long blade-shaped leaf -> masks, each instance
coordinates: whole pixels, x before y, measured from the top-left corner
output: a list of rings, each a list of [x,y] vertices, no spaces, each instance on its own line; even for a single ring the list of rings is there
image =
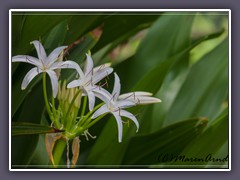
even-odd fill
[[[12,117],[12,122],[23,122],[23,121],[31,123],[40,124],[41,119],[41,115],[43,111],[44,103],[43,94],[41,97],[42,88],[41,84],[37,84],[32,90],[29,95],[24,102],[21,109],[18,111],[17,116]],[[11,152],[12,158],[12,164],[15,165],[27,165],[32,156],[34,152],[39,138],[37,134],[33,135],[13,136],[11,138],[11,144],[12,149],[17,149],[17,151],[13,151]],[[37,105],[36,107],[36,103],[37,101]]]
[[[147,35],[141,42],[135,56],[131,59],[121,64],[116,70],[121,78],[122,81],[124,81],[125,87],[132,88],[136,83],[141,81],[143,77],[161,63],[165,63],[169,58],[178,53],[182,51],[190,45],[190,35],[192,24],[195,14],[189,15],[175,15],[171,13],[165,13],[158,18],[154,23],[149,30]],[[184,57],[184,61],[188,61],[188,54],[184,54],[185,58]],[[186,24],[183,27],[182,24]]]
[[[31,123],[17,122],[13,122],[12,125],[12,136],[19,135],[24,135],[41,134],[51,133],[64,132],[61,130],[59,130],[53,127],[48,126],[44,125]]]
[[[130,141],[123,159],[123,164],[136,165],[134,164],[141,165],[149,165],[159,163],[161,163],[161,155],[165,155],[174,156],[178,154],[183,150],[185,146],[197,137],[203,130],[207,124],[207,119],[203,118],[196,118],[189,120],[183,121],[179,123],[174,124],[160,130],[154,133],[145,135],[140,135],[133,137]]]
[[[31,41],[40,39],[47,33],[56,25],[63,20],[64,20],[70,17],[69,15],[60,15],[62,14],[56,15],[51,15],[51,13],[47,14],[43,14],[39,15],[39,12],[37,13],[32,12],[31,15],[24,14],[25,16],[23,20],[22,18],[23,24],[23,25],[20,24],[21,27],[22,25],[20,37],[16,37],[14,36],[19,36],[19,34],[13,34],[13,38],[15,39],[19,39],[19,41],[14,43],[17,43],[16,48],[14,48],[13,55],[21,54],[25,54],[29,52],[32,48],[32,45],[29,44]],[[24,13],[19,13],[13,12],[13,16],[20,16]]]
[[[211,118],[215,116],[216,108],[219,109],[223,101],[226,96],[228,80],[227,78],[228,76],[228,42],[226,38],[223,42],[212,51],[206,55],[193,66],[180,90],[169,111],[164,123],[167,125],[174,122],[178,119],[182,119],[190,117],[199,116],[206,116]],[[204,107],[208,108],[204,111],[201,105]],[[216,104],[212,105],[213,99]],[[215,109],[209,111],[210,107]],[[212,99],[209,103],[208,98]],[[217,101],[213,98],[217,97]],[[221,56],[218,55],[221,54]]]
[[[104,22],[104,31],[102,37],[93,49],[94,53],[95,52],[99,50],[103,47],[110,43],[116,43],[117,41],[119,42],[123,41],[120,39],[125,36],[125,40],[127,36],[128,37],[129,32],[134,32],[130,34],[132,35],[137,32],[144,28],[146,28],[152,24],[158,17],[160,15],[147,15],[149,16],[143,15],[133,15],[135,14],[130,15],[118,14],[113,14],[108,17]]]
[[[177,161],[171,164],[178,165],[178,164],[185,165],[199,165],[199,167],[203,167],[200,165],[205,165],[208,163],[209,167],[211,165],[216,165],[222,162],[220,162],[219,157],[215,156],[217,151],[221,148],[228,139],[228,123],[229,125],[228,116],[228,109],[227,109],[215,120],[210,125],[203,134],[202,134],[187,146],[181,154],[183,156],[185,156],[185,161]],[[197,164],[195,161],[189,161],[186,159],[191,159],[189,158],[203,159],[203,161],[198,160]],[[225,153],[224,157],[225,158],[229,155]],[[214,158],[215,162],[212,158],[212,162],[209,157]]]

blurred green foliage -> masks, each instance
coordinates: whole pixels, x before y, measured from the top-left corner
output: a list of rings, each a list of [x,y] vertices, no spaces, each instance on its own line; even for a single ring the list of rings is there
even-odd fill
[[[199,162],[160,160],[160,156],[166,154],[174,156],[183,155],[194,158],[204,158],[209,154],[217,158],[225,158],[228,154],[228,69],[229,54],[228,47],[228,12],[173,12],[149,13],[105,13],[89,13],[83,14],[79,12],[55,15],[51,13],[22,13],[12,12],[12,56],[22,54],[37,55],[29,42],[40,38],[48,52],[61,45],[70,45],[74,44],[66,58],[82,64],[88,50],[92,51],[93,59],[96,65],[106,62],[112,62],[115,70],[120,76],[122,87],[122,93],[137,90],[149,91],[162,100],[161,104],[131,108],[132,113],[138,114],[137,118],[140,123],[139,133],[135,134],[135,128],[133,124],[124,124],[123,143],[117,143],[117,126],[115,120],[109,115],[88,131],[97,136],[95,140],[87,141],[82,137],[80,155],[78,162],[79,168],[122,168],[126,167],[143,168],[228,168],[228,162]],[[41,83],[41,77],[35,78],[23,92],[20,87],[25,73],[29,70],[30,65],[15,63],[12,66],[12,122],[25,122],[49,125],[45,115]],[[48,159],[45,148],[44,135],[13,136],[11,142],[12,164],[14,169],[21,165],[38,168],[48,164]],[[77,74],[67,70],[62,73],[62,79],[70,80]],[[109,81],[110,87],[113,80],[111,75]],[[61,158],[65,161],[66,157]]]

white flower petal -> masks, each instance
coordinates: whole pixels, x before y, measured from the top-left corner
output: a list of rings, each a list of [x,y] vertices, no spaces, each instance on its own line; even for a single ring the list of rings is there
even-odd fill
[[[89,110],[92,111],[94,107],[95,103],[95,96],[93,92],[89,91],[85,92],[87,93],[89,105]]]
[[[90,77],[92,76],[93,72],[93,61],[90,55],[88,54],[86,54],[87,58],[85,66],[85,70],[84,73],[85,71],[85,76]]]
[[[67,68],[69,68],[76,69],[80,77],[80,78],[84,78],[84,74],[82,70],[78,64],[76,62],[72,61],[64,61],[64,65],[63,66]]]
[[[109,112],[109,109],[108,109],[106,104],[104,104],[104,105],[100,107],[100,108],[95,111],[91,118],[93,119],[98,117],[99,116],[108,112]]]
[[[131,97],[126,98],[123,100],[128,100],[134,102],[136,104],[150,104],[159,103],[162,101],[159,99],[154,97],[142,96],[134,96],[136,97],[131,96]]]
[[[117,112],[113,113],[113,114],[117,122],[118,130],[118,140],[120,144],[122,141],[122,135],[123,127],[121,118],[118,114],[118,112]]]
[[[22,83],[21,88],[23,90],[24,90],[36,75],[42,72],[41,70],[36,67],[34,68],[32,68],[25,76]]]
[[[66,68],[76,69],[81,79],[85,79],[83,78],[85,77],[83,72],[79,65],[77,65],[79,64],[73,61],[64,61],[63,65],[65,69]]]
[[[93,74],[93,79],[92,77],[93,84],[96,84],[97,83],[104,78],[113,72],[113,68],[107,68],[97,71]]]
[[[50,54],[47,58],[46,63],[49,64],[55,62],[62,51],[66,48],[68,47],[66,46],[60,46],[62,47],[55,48]]]
[[[107,104],[108,105],[109,105],[111,98],[112,100],[112,95],[106,90],[105,89],[98,86],[93,86],[92,91],[95,95],[97,97]]]
[[[47,70],[46,72],[47,72],[50,78],[52,86],[53,93],[53,97],[55,98],[57,94],[58,90],[58,78],[56,72],[55,72],[51,70]]]
[[[42,45],[41,42],[40,42],[36,40],[35,41],[31,41],[33,42],[29,43],[34,45],[38,55],[38,57],[40,60],[41,61],[45,64],[46,62],[47,56],[45,50]]]
[[[121,83],[120,85],[120,80],[117,74],[115,72],[114,74],[115,78],[113,92],[112,93],[113,99],[115,102],[118,98],[120,93]]]
[[[82,75],[83,73],[83,72],[80,67],[77,63],[73,61],[67,60],[68,61],[64,61],[62,65],[64,69],[65,68],[68,68],[75,69],[79,71],[80,69]]]
[[[123,94],[119,96],[119,99],[125,99],[126,97],[126,99],[131,97],[140,96],[152,96],[152,93],[140,91],[136,91],[138,92],[132,92]]]
[[[116,103],[118,107],[123,108],[128,108],[136,105],[137,104],[133,102],[128,100],[119,100],[121,101],[117,101]]]
[[[128,118],[132,120],[135,124],[137,128],[136,132],[137,132],[139,128],[139,124],[135,116],[127,111],[123,110],[120,111],[120,116],[123,116]]]
[[[159,99],[154,97],[150,97],[140,96],[136,98],[135,97],[135,101],[133,98],[133,101],[137,104],[148,104],[159,103],[162,101]]]
[[[54,62],[53,65],[52,63],[48,69],[53,70],[58,69],[62,69],[67,67],[65,65],[64,67],[64,62]]]
[[[50,69],[54,70],[55,69],[64,69],[65,68],[74,69],[78,68],[75,66],[78,66],[77,63],[76,63],[72,61],[62,61],[60,62],[54,62],[50,67]]]
[[[12,62],[23,62],[31,64],[37,66],[41,68],[42,66],[41,61],[40,63],[39,59],[36,58],[31,56],[23,55],[19,55],[12,57]]]
[[[137,104],[148,104],[157,103],[161,102],[161,100],[157,98],[153,97],[150,96],[153,94],[146,92],[133,92],[131,93],[127,93],[119,96],[119,99],[122,100],[128,100],[136,103]]]
[[[55,69],[76,69],[82,80],[84,77],[85,77],[83,72],[79,65],[75,62],[73,61],[67,60],[69,61],[55,62],[51,65],[50,69],[54,70]]]
[[[103,64],[94,68],[93,71],[93,73],[95,73],[106,68],[110,67],[111,65],[111,63],[107,63]]]
[[[82,85],[82,84],[81,80],[74,80],[68,84],[67,87],[68,88],[72,88],[77,87]]]

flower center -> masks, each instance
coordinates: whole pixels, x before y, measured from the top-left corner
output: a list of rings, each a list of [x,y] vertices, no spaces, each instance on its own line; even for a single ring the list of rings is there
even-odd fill
[[[119,107],[115,105],[114,101],[111,100],[109,104],[108,109],[113,112],[120,110],[119,109]]]

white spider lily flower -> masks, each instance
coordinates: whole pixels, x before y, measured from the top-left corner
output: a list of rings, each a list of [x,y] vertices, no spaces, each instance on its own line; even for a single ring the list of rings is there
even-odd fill
[[[122,124],[123,122],[121,118],[121,116],[126,117],[132,120],[135,124],[137,128],[136,132],[137,132],[139,128],[139,124],[135,116],[131,113],[123,109],[136,105],[137,104],[133,102],[125,99],[120,100],[118,99],[120,92],[121,87],[119,78],[117,74],[115,73],[114,72],[115,78],[114,86],[112,94],[103,89],[101,91],[100,90],[98,95],[105,103],[107,103],[102,106],[92,115],[92,119],[93,119],[103,114],[108,113],[112,113],[114,116],[117,122],[118,128],[118,141],[121,142],[122,140],[122,134],[123,128]]]
[[[162,101],[159,99],[154,97],[150,97],[152,96],[152,93],[139,91],[135,91],[137,92],[134,92],[123,94],[119,96],[119,100],[128,100],[136,103],[137,104],[148,104],[159,103]]]
[[[77,70],[79,75],[79,79],[75,80],[74,80],[67,85],[67,88],[80,87],[83,91],[83,96],[88,96],[89,108],[90,111],[92,111],[94,107],[95,103],[95,92],[96,92],[100,91],[101,94],[100,88],[101,90],[100,86],[97,86],[96,83],[97,83],[107,76],[113,72],[113,68],[109,67],[111,63],[107,63],[102,65],[95,68],[93,68],[93,61],[90,55],[88,54],[86,54],[87,58],[85,66],[84,73],[80,68]]]
[[[19,55],[12,57],[12,62],[23,62],[31,64],[35,66],[36,66],[29,71],[24,78],[20,89],[24,90],[35,76],[43,72],[46,72],[49,76],[51,81],[54,99],[56,97],[58,90],[58,78],[56,72],[53,70],[67,68],[77,69],[78,71],[79,67],[78,64],[72,61],[65,61],[57,62],[58,59],[60,54],[67,46],[62,46],[55,49],[47,56],[45,50],[42,45],[39,41],[35,40],[30,43],[34,45],[37,52],[38,58],[26,55]]]

